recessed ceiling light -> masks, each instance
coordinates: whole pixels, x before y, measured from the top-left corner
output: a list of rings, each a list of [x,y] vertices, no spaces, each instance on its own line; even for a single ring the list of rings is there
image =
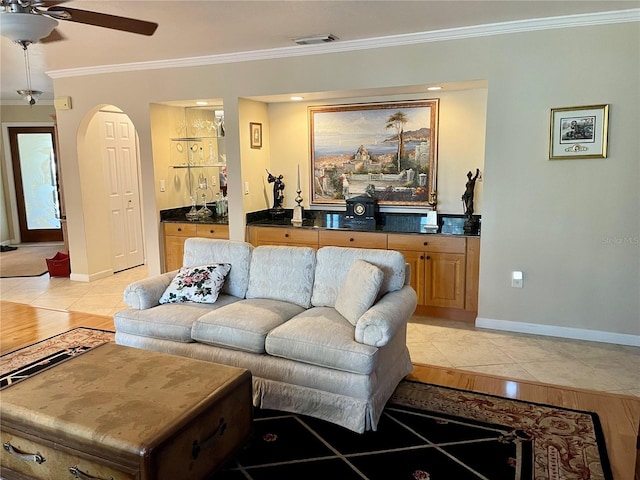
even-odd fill
[[[296,38],[292,40],[299,45],[305,45],[318,44],[332,42],[338,39],[338,37],[332,34],[325,34],[321,35],[317,35],[306,37]]]
[[[209,104],[207,103],[209,102],[204,101],[196,101],[196,105],[204,106]]]
[[[442,87],[440,86],[432,86],[427,88],[428,91],[438,91],[442,89]]]
[[[300,96],[292,96],[291,95],[290,100],[295,101],[300,101],[304,99],[304,97]]]

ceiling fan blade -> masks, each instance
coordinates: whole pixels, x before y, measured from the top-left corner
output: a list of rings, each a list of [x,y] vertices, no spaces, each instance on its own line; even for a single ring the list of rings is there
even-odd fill
[[[56,29],[54,29],[48,36],[39,40],[38,43],[49,43],[57,41],[66,40],[66,37],[60,33],[60,31]]]
[[[153,35],[158,26],[157,23],[150,22],[124,17],[117,16],[95,12],[65,7],[56,6],[51,10],[68,12],[72,17],[65,20],[74,22],[134,33],[149,36]]]

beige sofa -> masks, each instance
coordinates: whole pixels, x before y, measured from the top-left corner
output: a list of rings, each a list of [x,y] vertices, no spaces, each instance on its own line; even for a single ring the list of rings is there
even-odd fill
[[[179,272],[174,271],[133,283],[126,288],[123,298],[130,307],[115,314],[116,342],[120,344],[176,354],[249,369],[253,376],[253,402],[255,406],[305,414],[333,422],[356,432],[375,430],[385,404],[397,385],[412,369],[406,342],[406,325],[417,304],[416,293],[408,283],[408,274],[403,255],[395,251],[330,247],[315,250],[306,247],[264,246],[253,248],[249,243],[197,238],[189,238],[185,243],[183,269],[218,263],[230,264],[231,268],[215,303],[184,302],[159,304],[159,300]]]

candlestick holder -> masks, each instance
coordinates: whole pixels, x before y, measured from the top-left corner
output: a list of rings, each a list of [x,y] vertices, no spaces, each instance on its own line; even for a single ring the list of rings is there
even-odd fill
[[[301,191],[298,186],[297,195],[295,199],[297,204],[294,208],[293,217],[291,221],[293,225],[297,227],[301,227],[303,222],[303,207],[300,205],[303,200],[301,196]]]

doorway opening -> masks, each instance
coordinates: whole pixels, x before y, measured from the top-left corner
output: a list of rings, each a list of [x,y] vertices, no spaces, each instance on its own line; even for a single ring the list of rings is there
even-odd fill
[[[55,130],[53,126],[45,126],[33,127],[25,126],[21,127],[9,127],[8,130],[16,198],[19,234],[21,243],[49,242],[63,242],[63,233],[61,219],[61,212],[60,191],[57,164],[57,151]]]

